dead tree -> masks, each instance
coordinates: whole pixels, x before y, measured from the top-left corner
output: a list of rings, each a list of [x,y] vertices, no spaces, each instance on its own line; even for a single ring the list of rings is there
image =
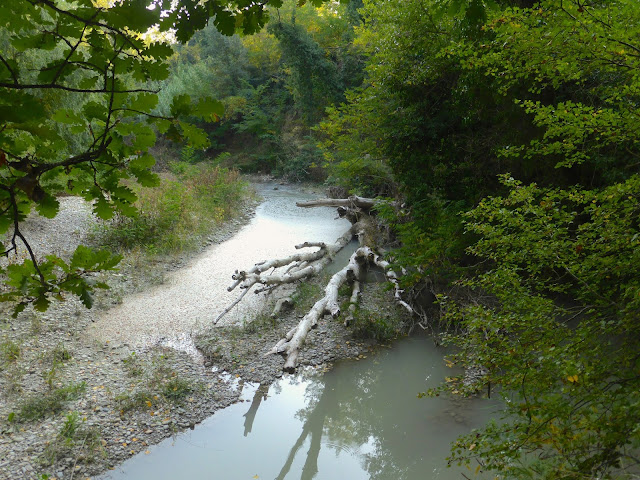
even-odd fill
[[[231,291],[238,287],[243,291],[239,298],[226,309],[215,319],[214,324],[227,313],[257,284],[256,293],[270,290],[278,286],[295,282],[318,274],[332,261],[336,254],[346,246],[354,237],[358,239],[359,247],[351,256],[346,266],[332,276],[325,287],[324,296],[318,300],[297,325],[288,332],[267,354],[277,353],[287,357],[283,368],[286,372],[295,370],[299,353],[309,332],[328,313],[335,319],[341,314],[338,292],[341,286],[346,283],[351,287],[348,313],[345,324],[351,320],[360,296],[361,282],[367,269],[373,265],[384,271],[386,277],[394,286],[396,302],[412,314],[413,308],[403,300],[398,278],[377,247],[379,231],[370,210],[376,205],[377,200],[353,196],[347,199],[321,199],[313,201],[297,203],[297,206],[305,208],[324,206],[337,207],[338,215],[349,220],[352,225],[335,243],[309,242],[295,246],[297,250],[316,247],[315,251],[299,253],[285,258],[268,260],[257,264],[245,271],[236,271],[232,277],[234,282],[227,289]],[[288,267],[283,271],[274,270],[282,267]],[[277,305],[275,311],[282,307]]]

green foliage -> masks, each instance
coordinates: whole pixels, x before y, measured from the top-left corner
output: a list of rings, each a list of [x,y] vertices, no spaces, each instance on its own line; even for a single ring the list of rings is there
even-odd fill
[[[83,382],[72,384],[62,387],[53,389],[43,393],[35,394],[27,398],[23,401],[18,414],[19,421],[30,421],[39,420],[45,418],[49,415],[54,415],[61,412],[64,408],[66,402],[77,399],[86,389],[86,384]]]
[[[4,364],[5,363],[12,363],[16,361],[20,357],[21,351],[21,347],[15,342],[11,340],[4,340],[0,345],[0,362]]]
[[[87,418],[81,418],[78,412],[72,411],[67,414],[63,425],[54,441],[48,443],[40,458],[41,462],[45,465],[53,465],[60,459],[64,457],[74,458],[76,464],[81,463],[92,463],[98,454],[104,454],[99,431],[96,427],[87,427],[83,424]]]
[[[618,478],[629,465],[637,467],[639,386],[637,349],[639,201],[637,113],[639,85],[637,46],[640,9],[635,1],[583,2],[577,0],[429,1],[409,1],[401,3],[364,1],[364,26],[358,29],[355,43],[368,54],[364,86],[347,93],[347,103],[333,109],[320,127],[331,180],[360,192],[382,193],[387,183],[407,201],[404,209],[383,211],[404,245],[394,253],[396,262],[408,270],[403,282],[409,285],[427,280],[442,284],[463,277],[448,288],[463,295],[441,296],[442,323],[453,327],[445,339],[461,347],[452,362],[488,373],[478,381],[458,377],[445,388],[463,394],[490,387],[505,397],[506,418],[458,441],[451,461],[479,461],[483,468],[506,478]]]
[[[165,93],[161,94],[159,112],[165,111],[167,102],[162,97],[185,92],[196,98],[214,91],[226,108],[217,125],[208,126],[194,122],[207,130],[211,144],[209,151],[217,152],[224,148],[234,155],[234,167],[250,172],[270,172],[292,180],[323,179],[320,157],[315,146],[316,140],[309,135],[309,127],[322,117],[326,107],[342,98],[345,86],[359,85],[362,79],[362,58],[353,47],[353,26],[360,21],[353,9],[360,2],[353,2],[348,6],[328,4],[318,9],[310,5],[301,7],[289,0],[277,12],[273,10],[268,29],[253,37],[225,38],[210,28],[196,34],[187,45],[179,47],[171,69],[172,75],[165,83]],[[291,23],[282,22],[282,18],[292,18]]]
[[[306,136],[302,138],[293,138],[283,135],[280,145],[282,153],[277,159],[273,172],[277,175],[281,176],[291,181],[298,182],[311,179],[317,180],[323,175],[318,172],[319,166],[322,162],[322,155],[320,149],[316,146],[315,141],[312,137]]]
[[[151,408],[155,400],[152,392],[144,390],[146,391],[138,391],[131,393],[127,392],[116,396],[114,400],[118,406],[121,415],[131,411],[138,411]]]
[[[232,35],[236,30],[246,33],[257,32],[267,21],[266,3],[228,2],[183,2],[176,6],[169,0],[158,1],[151,10],[144,1],[96,2],[89,0],[65,2],[17,0],[0,6],[0,167],[0,234],[8,233],[9,240],[0,250],[6,255],[15,250],[19,241],[27,245],[29,257],[22,265],[13,265],[6,269],[8,290],[0,300],[18,302],[17,313],[30,303],[38,310],[46,310],[52,298],[63,299],[65,293],[77,294],[87,307],[91,306],[91,292],[94,288],[87,276],[92,268],[112,268],[116,261],[94,257],[94,266],[89,268],[74,262],[67,263],[56,257],[37,259],[20,230],[20,224],[34,207],[44,217],[53,218],[60,208],[56,196],[63,193],[79,195],[94,203],[94,212],[104,220],[117,215],[134,215],[136,196],[130,182],[152,187],[159,179],[149,170],[155,161],[148,151],[156,142],[157,133],[200,149],[209,145],[208,136],[192,122],[215,121],[223,115],[222,103],[200,94],[194,102],[187,94],[163,99],[163,110],[158,112],[158,92],[154,87],[167,78],[173,49],[169,39],[174,35],[179,41],[186,42],[212,18],[216,29],[226,35]],[[79,251],[78,257],[90,257],[86,251]],[[277,7],[283,2],[270,0],[270,4]]]
[[[403,322],[392,316],[390,316],[362,308],[356,308],[353,317],[353,322],[351,327],[354,337],[359,338],[363,338],[374,339],[381,342],[388,341],[397,338],[403,332],[404,328]]]
[[[366,106],[358,101],[360,90],[346,93],[349,107],[336,108],[332,107],[327,109],[328,115],[326,119],[318,125],[317,130],[323,135],[320,145],[323,150],[329,174],[329,182],[336,185],[343,186],[355,193],[366,196],[392,196],[396,190],[396,184],[389,166],[384,157],[379,150],[378,139],[370,134],[366,125],[377,106]]]
[[[481,365],[489,371],[482,382],[501,387],[504,397],[508,422],[488,426],[482,433],[461,439],[454,452],[454,460],[480,457],[488,468],[520,475],[521,470],[551,478],[563,471],[563,478],[610,477],[620,468],[636,461],[630,457],[640,441],[638,421],[639,390],[637,345],[638,331],[637,312],[640,307],[639,256],[640,177],[636,176],[600,191],[544,189],[533,184],[525,186],[505,175],[503,180],[510,190],[509,196],[486,199],[467,215],[466,226],[482,238],[469,249],[474,255],[491,260],[493,268],[467,282],[468,286],[495,298],[495,305],[460,306],[448,302],[450,318],[463,326],[466,334],[452,339],[463,349],[451,359],[461,365]],[[536,461],[526,453],[536,451],[548,453]]]
[[[400,279],[403,287],[411,287],[421,283],[426,278],[436,277],[443,280],[453,280],[464,271],[459,264],[471,236],[463,231],[463,226],[460,221],[460,216],[465,210],[465,202],[447,202],[436,196],[431,196],[418,203],[413,205],[411,209],[398,209],[389,204],[382,204],[377,207],[380,216],[394,232],[400,245],[393,252],[393,261],[405,269],[404,273]]]
[[[247,322],[243,322],[242,330],[244,334],[258,334],[260,337],[262,331],[271,331],[277,324],[277,320],[269,315],[265,314],[261,314]]]
[[[52,361],[55,365],[55,363],[61,363],[70,360],[72,356],[68,349],[62,344],[59,344],[52,350],[51,355]]]
[[[133,377],[137,377],[141,376],[144,372],[144,367],[142,363],[136,354],[132,352],[129,357],[122,360],[123,363],[128,374]]]
[[[189,42],[176,47],[176,54],[171,60],[170,76],[159,84],[163,87],[158,96],[158,106],[155,113],[162,115],[168,115],[173,97],[185,94],[198,101],[208,98],[213,93],[223,104],[227,98],[238,95],[239,89],[249,78],[249,68],[246,52],[238,36],[226,36],[217,31],[214,26],[210,25],[201,31],[197,32]],[[218,117],[223,117],[224,111],[215,110]]]
[[[295,292],[290,296],[296,309],[301,312],[304,312],[309,310],[317,300],[318,295],[322,293],[322,288],[315,282],[305,282],[299,284],[296,288]]]
[[[161,392],[164,397],[165,398],[174,403],[183,400],[188,395],[193,392],[194,388],[192,382],[175,376],[163,384]]]
[[[244,190],[244,186],[236,172],[202,163],[197,165],[181,164],[180,168],[174,167],[182,172],[179,179],[164,178],[159,186],[152,189],[140,190],[137,194],[137,213],[131,217],[120,216],[101,227],[97,234],[96,242],[120,251],[142,248],[151,253],[174,253],[193,248],[198,245],[199,237],[208,233],[214,226],[231,217],[239,206]]]
[[[294,100],[301,113],[306,125],[310,126],[317,121],[323,108],[335,98],[342,89],[338,82],[337,70],[334,64],[326,58],[322,49],[302,27],[293,23],[278,22],[269,24],[269,31],[279,40],[282,51],[284,61],[291,71],[288,81],[291,86]]]
[[[564,167],[571,178],[585,185],[599,185],[622,180],[628,175],[628,158],[637,147],[638,122],[635,115],[639,92],[638,59],[635,53],[640,11],[634,1],[614,1],[606,8],[595,5],[587,6],[578,1],[547,0],[534,9],[509,8],[493,12],[483,29],[487,32],[486,41],[479,45],[465,41],[447,51],[447,55],[459,57],[462,68],[481,72],[494,83],[495,87],[522,109],[541,133],[525,144],[506,144],[501,153],[506,158],[520,158],[524,161],[542,162],[550,167]]]
[[[511,127],[522,122],[523,113],[512,103],[494,92],[488,80],[475,72],[464,70],[456,60],[442,53],[470,34],[460,21],[466,11],[458,1],[455,15],[443,14],[441,7],[443,2],[405,2],[398,4],[366,1],[364,5],[365,26],[357,30],[355,45],[367,53],[366,79],[361,88],[346,92],[347,103],[330,111],[328,119],[319,125],[331,180],[335,183],[344,184],[354,177],[356,190],[369,194],[391,196],[401,190],[411,205],[431,201],[437,209],[441,203],[462,202],[468,207],[496,187],[495,175],[502,171],[494,155],[505,143],[528,133]],[[426,206],[420,214],[430,208]]]
[[[135,389],[120,393],[114,398],[122,416],[128,412],[159,408],[163,406],[181,404],[186,397],[200,388],[200,383],[189,378],[181,377],[178,372],[169,365],[169,357],[162,355],[154,355],[150,361],[139,357],[132,353],[130,357],[125,360],[125,367],[130,375],[137,378]]]
[[[185,145],[182,149],[180,153],[180,157],[182,162],[190,164],[195,163],[199,163],[197,162],[204,160],[201,152],[191,145]]]
[[[73,411],[66,415],[65,422],[62,427],[60,431],[59,435],[67,439],[73,439],[76,435],[81,425],[81,420],[78,412]]]
[[[78,246],[72,256],[71,260],[68,264],[55,255],[48,255],[43,262],[37,263],[27,258],[22,264],[10,264],[4,271],[6,275],[5,283],[10,289],[0,295],[0,301],[12,301],[16,302],[13,315],[14,317],[25,308],[28,304],[32,304],[37,311],[46,311],[50,304],[52,294],[54,299],[63,300],[65,291],[77,295],[86,307],[90,308],[93,303],[92,292],[97,288],[106,289],[107,285],[90,277],[86,278],[87,274],[102,271],[114,270],[121,257],[104,250],[95,251],[83,246]]]

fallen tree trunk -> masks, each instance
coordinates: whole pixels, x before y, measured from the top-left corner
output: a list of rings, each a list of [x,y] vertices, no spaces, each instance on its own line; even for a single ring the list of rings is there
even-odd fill
[[[324,296],[317,301],[295,327],[291,329],[266,355],[278,353],[286,357],[283,369],[291,372],[297,367],[299,353],[309,333],[327,313],[336,319],[341,313],[339,298],[339,288],[347,282],[351,287],[348,314],[344,324],[351,323],[361,292],[361,283],[364,271],[371,266],[375,266],[383,270],[388,280],[394,285],[396,302],[410,313],[414,313],[412,308],[402,297],[397,274],[391,269],[389,264],[376,249],[378,230],[369,210],[376,204],[376,200],[359,197],[351,197],[347,199],[324,199],[296,204],[302,207],[329,206],[338,207],[338,214],[350,220],[353,225],[333,244],[309,242],[296,246],[296,249],[315,247],[316,251],[295,254],[282,259],[273,259],[259,263],[245,271],[236,271],[232,277],[234,281],[228,288],[229,292],[238,287],[244,291],[239,298],[216,318],[215,323],[240,301],[245,294],[256,285],[260,285],[256,293],[301,280],[318,274],[332,261],[336,254],[346,246],[353,238],[357,238],[360,246],[351,256],[346,266],[332,276],[325,287]],[[272,316],[277,316],[284,302],[277,302]],[[276,270],[282,267],[288,267],[283,273]]]
[[[340,308],[338,302],[338,290],[347,280],[350,275],[358,278],[360,269],[359,263],[362,255],[361,249],[358,249],[351,257],[348,265],[332,276],[325,288],[325,295],[319,300],[314,305],[297,326],[290,330],[267,354],[279,353],[286,356],[286,360],[283,368],[286,371],[292,371],[296,369],[299,351],[303,344],[310,330],[316,326],[319,320],[328,312],[333,318],[337,318],[340,314]]]
[[[366,210],[372,209],[378,202],[376,199],[366,198],[353,195],[346,199],[331,199],[327,198],[323,199],[319,199],[303,202],[298,202],[295,204],[299,207],[307,208],[314,207],[342,207],[355,208],[355,207]]]
[[[350,242],[354,235],[353,226],[333,244],[329,244],[314,242],[307,242],[295,246],[296,250],[311,247],[317,247],[318,251],[291,255],[289,257],[261,262],[246,271],[236,271],[232,277],[234,281],[226,290],[231,291],[238,287],[244,291],[239,298],[223,311],[213,322],[215,324],[235,306],[254,285],[259,284],[265,286],[255,293],[259,293],[270,287],[291,283],[318,274],[333,260],[334,256]],[[270,270],[286,266],[290,267],[283,273],[264,273]]]

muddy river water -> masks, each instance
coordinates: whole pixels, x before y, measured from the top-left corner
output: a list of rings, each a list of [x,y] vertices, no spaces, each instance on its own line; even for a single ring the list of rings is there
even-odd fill
[[[282,378],[269,387],[237,381],[237,388],[242,390],[242,401],[218,412],[195,428],[165,441],[132,458],[99,479],[104,480],[248,480],[252,479],[401,480],[449,479],[484,478],[462,467],[448,468],[446,460],[452,440],[497,415],[498,404],[486,399],[417,398],[417,394],[441,383],[452,372],[444,364],[445,351],[426,336],[401,339],[389,347],[382,347],[360,360],[343,361],[326,370],[310,369]],[[212,248],[187,268],[175,273],[166,284],[127,300],[116,313],[135,325],[127,326],[125,320],[109,335],[145,335],[147,340],[160,336],[183,333],[212,318],[231,298],[222,287],[211,294],[215,284],[227,286],[230,273],[239,266],[247,267],[260,260],[291,253],[292,245],[307,240],[334,241],[349,224],[334,221],[332,209],[295,209],[295,201],[315,197],[284,186],[276,190],[268,184],[262,187],[265,199],[252,222],[229,241]],[[229,321],[237,321],[249,311],[239,309]],[[162,307],[159,319],[147,312],[158,311],[158,304]]]
[[[167,440],[132,458],[101,479],[114,480],[248,480],[252,479],[357,480],[371,479],[392,480],[463,479],[462,472],[473,478],[484,478],[463,467],[446,467],[450,442],[496,415],[497,405],[488,399],[417,398],[417,393],[439,384],[450,371],[443,363],[444,351],[425,336],[399,340],[390,348],[383,348],[359,361],[342,361],[326,372],[308,370],[297,375],[284,377],[269,387],[239,384],[244,401],[216,413],[193,430]]]

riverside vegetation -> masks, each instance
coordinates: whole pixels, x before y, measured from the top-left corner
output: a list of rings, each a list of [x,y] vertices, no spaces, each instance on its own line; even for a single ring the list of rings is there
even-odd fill
[[[63,304],[53,305],[45,315],[28,307],[17,319],[6,320],[0,333],[0,371],[2,426],[0,476],[11,478],[66,478],[97,473],[180,429],[186,428],[237,399],[237,395],[224,380],[206,374],[200,365],[190,357],[159,346],[143,352],[135,352],[125,346],[113,346],[92,340],[83,334],[98,312],[85,311],[79,302],[70,299]],[[226,239],[248,217],[254,201],[244,182],[236,172],[210,165],[176,165],[180,173],[165,172],[159,189],[140,193],[136,205],[141,215],[130,218],[125,229],[121,218],[102,223],[91,217],[88,205],[70,203],[74,220],[70,225],[54,221],[40,228],[41,239],[31,244],[38,256],[48,255],[50,246],[63,246],[57,255],[72,255],[78,241],[98,246],[106,243],[123,256],[120,275],[108,278],[113,290],[94,298],[99,310],[118,302],[124,292],[145,288],[182,260],[208,244]],[[176,210],[158,206],[176,205],[177,198],[189,201],[190,215],[176,215]],[[158,228],[167,214],[173,215],[171,228]],[[25,231],[29,231],[30,219],[25,222]],[[190,405],[189,414],[184,409],[185,403]]]
[[[170,171],[160,175],[160,184],[152,189],[137,189],[136,214],[132,216],[117,215],[113,220],[100,224],[95,231],[96,242],[117,252],[141,249],[148,254],[171,254],[193,249],[203,243],[204,239],[222,222],[234,217],[246,193],[246,184],[240,180],[238,172],[206,163],[194,164],[183,162],[173,162]]]
[[[215,373],[190,356],[159,345],[140,351],[127,346],[95,341],[83,334],[99,312],[87,311],[77,302],[70,301],[52,306],[46,314],[28,310],[12,321],[2,335],[2,374],[0,378],[3,394],[0,409],[3,436],[0,447],[3,457],[0,470],[4,476],[30,478],[80,478],[99,473],[168,436],[192,426],[238,398],[239,392],[233,387],[236,377],[266,383],[281,375],[281,367],[276,356],[267,362],[261,355],[281,331],[296,323],[300,314],[320,287],[308,283],[293,296],[297,307],[275,325],[271,319],[248,323],[244,326],[223,328],[201,335],[197,341],[205,357],[205,366],[216,365],[220,370]],[[110,278],[111,291],[96,298],[96,308],[103,309],[117,303],[120,292],[148,286],[150,271],[168,268],[158,261],[165,257],[138,246],[123,254],[124,276]],[[366,352],[372,342],[352,339],[350,331],[336,323],[322,327],[314,346],[309,344],[301,360],[304,365],[318,365],[344,357],[357,357]],[[392,306],[386,302],[369,302],[362,305],[362,312],[375,311],[389,323],[395,318]],[[239,224],[235,223],[210,234],[220,239],[226,238]],[[57,235],[66,236],[54,220],[50,227]],[[165,262],[172,269],[177,257],[175,251]],[[134,287],[137,276],[141,276],[139,287]],[[396,319],[396,333],[403,327]],[[380,296],[387,294],[380,284]]]

